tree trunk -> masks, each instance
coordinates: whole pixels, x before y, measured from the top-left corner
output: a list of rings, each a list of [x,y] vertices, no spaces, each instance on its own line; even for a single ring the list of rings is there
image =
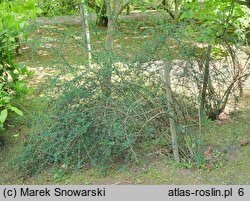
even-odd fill
[[[126,15],[129,15],[130,13],[130,6],[129,4],[126,8]]]
[[[175,8],[174,17],[175,21],[179,21],[178,20],[180,16],[180,11],[182,3],[182,0],[175,0]]]
[[[113,60],[114,42],[114,38],[116,26],[116,22],[119,15],[125,7],[129,5],[130,0],[126,0],[123,5],[120,0],[116,0],[112,1],[108,0],[105,0],[106,7],[108,19],[108,25],[107,34],[106,45],[105,47],[108,59],[107,58],[107,63],[106,63],[102,72],[102,78],[100,82],[102,90],[104,96],[109,97],[110,97],[111,93],[112,77]]]
[[[106,16],[100,15],[102,16],[97,15],[96,24],[96,26],[105,27],[109,26],[108,25],[108,17]]]
[[[180,162],[179,150],[178,146],[177,135],[176,127],[175,116],[176,116],[174,111],[172,94],[171,85],[171,77],[170,72],[171,67],[169,62],[164,64],[164,74],[166,85],[167,99],[168,103],[168,107],[170,118],[169,117],[170,126],[170,130],[172,142],[173,152],[175,161],[178,163]]]
[[[175,13],[172,11],[171,7],[166,0],[163,0],[162,2],[162,6],[161,6],[163,9],[167,11],[167,12],[174,21],[175,17]]]
[[[212,45],[209,45],[208,48],[206,58],[205,67],[203,75],[203,83],[202,81],[203,85],[202,88],[201,95],[200,110],[202,115],[206,114],[205,113],[205,106],[206,102],[207,90],[209,80],[210,72],[210,63],[211,55]]]
[[[113,51],[114,41],[114,37],[116,25],[116,19],[112,18],[109,18],[108,27],[107,34],[106,47],[107,51]]]
[[[16,55],[21,55],[21,47],[20,38],[19,37],[15,37],[16,46],[15,49]]]
[[[104,68],[102,71],[102,77],[101,86],[103,94],[106,97],[110,97],[111,93],[111,86],[112,68],[112,62],[114,43],[114,39],[116,20],[113,18],[109,18],[108,25],[107,36],[106,43],[106,47],[107,58],[108,56],[107,62],[103,68]]]
[[[88,12],[85,4],[85,0],[82,0],[82,4],[80,6],[81,13],[82,19],[82,25],[83,37],[84,49],[87,50],[88,54],[88,63],[90,67],[91,64],[92,56],[91,52],[91,48],[90,33],[88,21]]]

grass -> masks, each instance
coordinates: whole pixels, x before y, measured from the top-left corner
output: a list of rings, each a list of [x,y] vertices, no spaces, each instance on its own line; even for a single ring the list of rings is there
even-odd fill
[[[49,106],[47,100],[46,94],[43,87],[57,71],[57,68],[66,65],[61,58],[64,58],[73,65],[78,65],[86,58],[84,53],[81,49],[81,27],[77,25],[62,25],[56,26],[49,25],[35,28],[27,44],[23,45],[23,55],[18,58],[18,62],[24,63],[31,69],[35,71],[33,77],[28,80],[30,86],[34,89],[31,93],[16,103],[25,113],[25,118],[13,117],[9,120],[7,130],[0,134],[0,140],[2,143],[0,146],[0,169],[1,175],[0,180],[0,184],[246,184],[250,185],[250,176],[249,172],[250,158],[250,145],[240,147],[240,141],[249,136],[250,124],[250,109],[249,105],[250,99],[250,94],[249,90],[240,101],[241,111],[238,111],[232,122],[221,125],[216,125],[212,122],[207,122],[203,134],[202,138],[204,142],[212,147],[214,153],[225,153],[221,158],[223,160],[217,160],[210,171],[194,169],[187,161],[180,165],[176,165],[168,159],[160,157],[145,164],[138,165],[132,164],[128,165],[125,170],[119,171],[115,168],[104,172],[102,168],[83,169],[79,171],[74,171],[63,173],[62,168],[54,169],[49,168],[41,173],[32,177],[23,178],[17,170],[13,169],[11,165],[12,160],[20,151],[20,145],[27,140],[28,135],[33,132],[36,126],[32,120],[34,116],[47,110]],[[122,20],[118,28],[118,34],[116,39],[117,51],[124,52],[124,48],[130,48],[129,56],[133,55],[133,52],[139,51],[138,46],[152,37],[150,33],[145,33],[144,38],[137,37],[141,34],[141,28],[131,29],[131,26],[140,27],[141,25],[136,26],[132,20],[130,26],[125,27]],[[102,47],[105,40],[105,29],[98,29],[93,31],[92,41],[95,51]],[[143,26],[151,26],[151,23],[147,24],[143,23]],[[59,53],[56,49],[60,49]]]

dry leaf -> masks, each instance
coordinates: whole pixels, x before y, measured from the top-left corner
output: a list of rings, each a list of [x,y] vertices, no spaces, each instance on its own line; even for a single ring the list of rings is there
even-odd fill
[[[249,137],[240,141],[240,146],[245,146],[250,143],[250,135]]]
[[[212,155],[212,148],[210,147],[208,147],[208,150],[204,152],[204,155],[206,159],[211,159]]]

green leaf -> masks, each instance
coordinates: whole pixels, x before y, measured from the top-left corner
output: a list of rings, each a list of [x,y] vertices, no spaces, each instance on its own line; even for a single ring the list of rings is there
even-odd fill
[[[0,121],[0,131],[3,131],[4,129],[3,125]]]
[[[20,136],[18,135],[20,134],[14,134],[13,137],[15,137],[15,138]]]
[[[1,111],[0,116],[0,124],[3,124],[5,121],[7,117],[8,113],[7,109],[3,109],[5,110]]]
[[[21,116],[23,116],[23,112],[17,108],[12,106],[8,108],[13,111],[17,114]]]

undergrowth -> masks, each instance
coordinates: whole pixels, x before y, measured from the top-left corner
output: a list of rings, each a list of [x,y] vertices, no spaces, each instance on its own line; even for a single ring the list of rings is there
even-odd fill
[[[102,44],[94,45],[92,65],[87,65],[86,51],[75,49],[73,45],[81,46],[82,38],[76,39],[74,30],[69,32],[57,30],[55,32],[61,40],[57,40],[49,51],[57,58],[59,68],[57,68],[58,74],[54,76],[46,86],[48,99],[47,108],[35,116],[35,128],[23,146],[16,163],[23,176],[33,175],[47,168],[55,168],[55,175],[60,175],[67,171],[96,166],[106,169],[113,166],[123,169],[130,163],[144,164],[155,157],[173,158],[169,130],[169,118],[171,118],[167,104],[166,87],[163,78],[162,63],[170,62],[175,70],[173,82],[175,86],[173,93],[178,139],[182,161],[181,165],[188,168],[208,170],[212,166],[223,159],[225,155],[220,151],[214,151],[208,157],[204,153],[209,149],[201,134],[206,133],[206,120],[210,125],[212,121],[202,117],[203,130],[199,130],[199,114],[197,101],[203,81],[205,47],[199,48],[197,44],[189,41],[183,33],[177,32],[175,27],[167,26],[150,30],[155,34],[155,38],[145,41],[141,44],[139,52],[129,56],[130,51],[129,47],[121,46],[116,53],[108,54],[105,48],[101,49]],[[217,72],[216,58],[213,63],[211,82],[227,85],[233,75],[228,76],[226,81],[224,80],[229,70]],[[207,102],[212,109],[221,103],[220,94],[212,91]],[[102,83],[111,70],[110,95],[105,95]],[[66,37],[71,44],[70,51],[66,51],[65,45]],[[165,44],[170,41],[175,50]],[[209,88],[214,89],[210,82]],[[196,59],[198,54],[200,60]],[[224,92],[223,86],[220,90]]]

